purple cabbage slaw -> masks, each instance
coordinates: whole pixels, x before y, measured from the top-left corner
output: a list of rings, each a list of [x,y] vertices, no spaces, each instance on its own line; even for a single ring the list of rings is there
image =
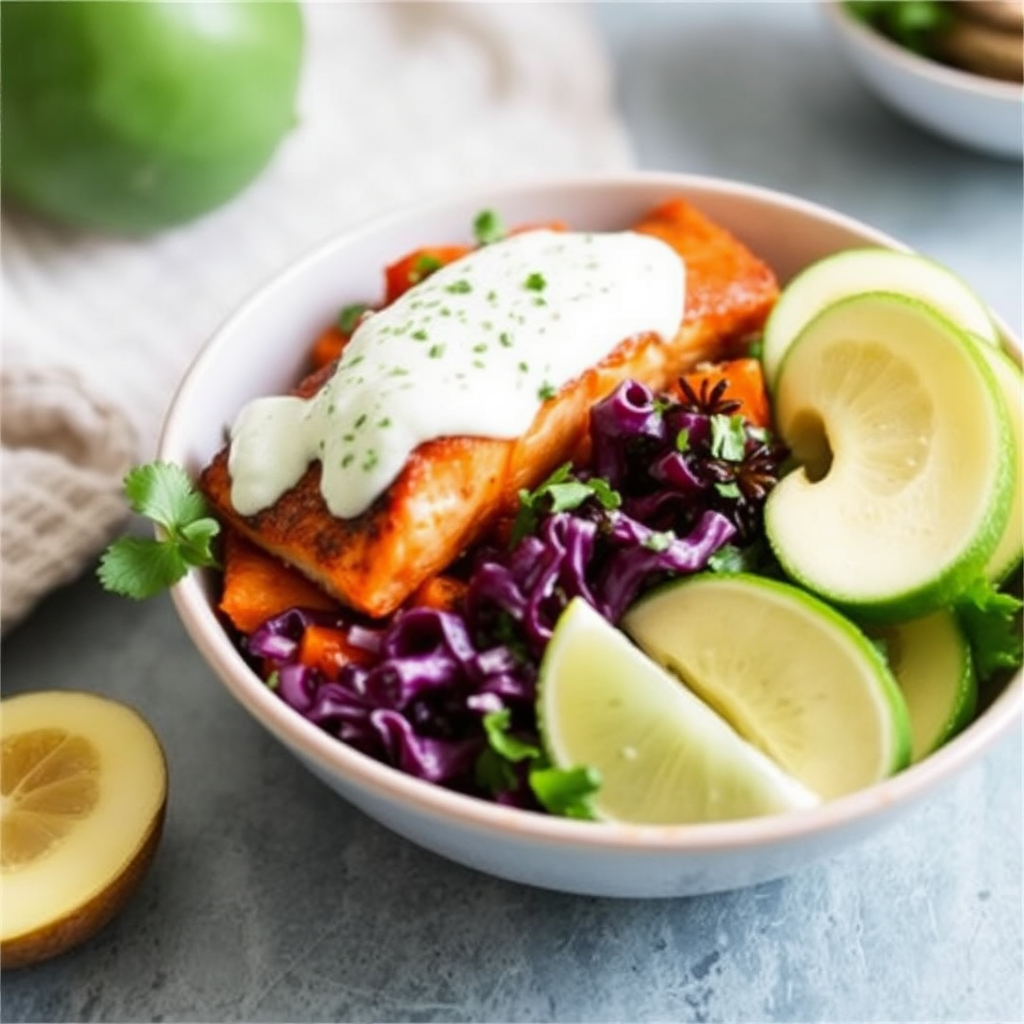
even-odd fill
[[[270,620],[240,643],[283,700],[304,717],[356,749],[421,779],[496,801],[533,809],[557,809],[539,799],[529,780],[530,765],[543,765],[535,708],[537,668],[560,613],[574,596],[582,597],[614,624],[644,590],[671,577],[741,563],[747,568],[766,557],[760,520],[765,496],[778,476],[785,453],[764,431],[733,414],[739,404],[722,400],[724,384],[711,393],[678,400],[655,394],[638,381],[626,381],[591,410],[592,459],[587,469],[561,468],[533,492],[523,494],[520,516],[509,547],[479,549],[466,568],[467,590],[459,612],[418,607],[400,611],[387,623],[368,623],[353,614],[292,609]],[[367,664],[346,663],[335,680],[297,661],[303,629],[313,622],[347,630],[349,642],[367,653]]]

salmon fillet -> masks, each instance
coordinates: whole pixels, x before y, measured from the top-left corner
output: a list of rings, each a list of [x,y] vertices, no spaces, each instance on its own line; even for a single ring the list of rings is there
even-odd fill
[[[541,407],[531,427],[517,440],[449,436],[423,443],[413,452],[395,482],[359,517],[343,520],[331,515],[320,492],[320,465],[314,462],[297,484],[270,507],[250,517],[238,514],[231,505],[227,447],[220,451],[200,476],[200,487],[220,517],[258,546],[302,572],[340,602],[374,618],[391,614],[426,580],[440,572],[514,508],[521,488],[533,488],[568,458],[578,455],[587,431],[590,407],[627,378],[639,379],[655,390],[664,389],[695,362],[734,355],[747,337],[760,330],[779,292],[773,271],[736,239],[682,199],[660,205],[635,225],[635,230],[663,239],[687,263],[686,313],[677,335],[666,344],[650,333],[628,337],[606,358],[569,383]],[[294,393],[309,397],[333,373],[333,364],[306,379]]]

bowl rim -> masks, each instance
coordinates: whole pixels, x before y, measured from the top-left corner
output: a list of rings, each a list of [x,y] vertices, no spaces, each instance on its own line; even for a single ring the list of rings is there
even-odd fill
[[[469,831],[514,838],[532,845],[571,846],[579,850],[646,854],[725,853],[786,843],[857,825],[881,812],[912,804],[944,780],[965,770],[1024,719],[1024,676],[1019,670],[982,714],[963,731],[927,758],[876,784],[806,810],[730,821],[673,825],[639,825],[570,819],[504,806],[418,779],[354,749],[301,716],[277,697],[242,658],[212,607],[200,574],[193,572],[171,588],[171,599],[189,635],[224,686],[242,706],[306,763],[329,775],[343,778],[359,790],[415,816],[440,818]],[[168,408],[158,444],[158,458],[181,462],[189,392],[220,342],[263,298],[339,248],[356,247],[366,235],[384,231],[391,225],[449,207],[486,204],[549,191],[622,189],[654,187],[683,191],[707,191],[759,201],[814,217],[905,252],[908,245],[854,218],[810,200],[759,185],[719,177],[660,171],[627,171],[496,182],[470,189],[450,190],[403,205],[382,216],[370,218],[318,244],[258,286],[211,334],[182,378]],[[1022,344],[993,312],[1008,349],[1019,359]]]
[[[1024,85],[970,72],[915,53],[857,19],[847,8],[843,0],[819,0],[820,4],[839,28],[888,63],[897,65],[910,74],[926,78],[936,85],[948,89],[966,90],[982,98],[1004,103],[1020,104],[1024,95]]]

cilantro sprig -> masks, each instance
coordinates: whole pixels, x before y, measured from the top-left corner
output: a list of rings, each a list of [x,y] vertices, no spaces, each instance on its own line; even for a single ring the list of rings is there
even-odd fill
[[[957,600],[955,610],[969,642],[978,676],[983,682],[1001,670],[1018,668],[1024,659],[1024,640],[1021,633],[1019,616],[1024,603],[1013,595],[1000,590],[985,578],[979,578]]]
[[[605,510],[617,508],[622,502],[621,496],[603,478],[597,477],[582,481],[575,475],[571,461],[560,466],[534,490],[521,489],[519,493],[519,506],[512,530],[512,544],[534,531],[543,515],[575,510],[591,498],[595,498]]]
[[[160,537],[124,536],[112,542],[101,557],[97,572],[101,584],[109,591],[127,597],[140,600],[156,595],[182,578],[193,568],[218,565],[211,545],[221,527],[210,514],[205,501],[181,466],[169,462],[155,461],[131,469],[124,479],[124,494],[132,511],[152,521],[159,529]]]
[[[499,215],[494,210],[486,209],[479,212],[474,221],[473,226],[474,236],[480,246],[492,244],[503,239],[506,234],[506,229]]]
[[[563,769],[552,766],[539,746],[511,732],[511,711],[507,708],[485,714],[483,722],[488,744],[477,764],[478,781],[496,793],[513,788],[517,782],[513,765],[526,762],[528,786],[538,801],[549,813],[587,820],[594,819],[594,814],[589,799],[601,786],[600,773],[587,765]]]

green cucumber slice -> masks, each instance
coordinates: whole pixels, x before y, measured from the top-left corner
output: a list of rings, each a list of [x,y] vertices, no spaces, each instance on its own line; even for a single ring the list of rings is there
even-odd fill
[[[927,303],[962,327],[995,346],[999,343],[998,331],[985,305],[969,286],[947,268],[920,254],[874,247],[843,250],[819,260],[804,269],[785,286],[765,325],[762,356],[767,383],[772,387],[786,351],[808,323],[827,307],[842,299],[859,293],[884,291],[903,294]]]
[[[1002,349],[979,343],[978,347],[994,372],[998,386],[1004,398],[1014,444],[1013,469],[1014,480],[1009,518],[1003,533],[985,567],[985,576],[997,585],[1008,579],[1024,559],[1024,425],[1022,413],[1024,402],[1024,376],[1019,365]]]
[[[972,720],[977,702],[977,683],[969,644],[954,613],[949,610],[942,610],[926,617],[902,624],[868,631],[884,642],[888,660],[905,698],[910,718],[912,738],[912,761],[916,763],[943,745]]]
[[[788,575],[861,621],[904,622],[948,605],[983,571],[1008,523],[1014,488],[1014,442],[1008,414],[992,369],[976,344],[953,323],[922,302],[889,293],[869,293],[841,300],[812,320],[789,349],[779,371],[774,399],[776,427],[800,464],[771,491],[765,506],[765,529],[772,548]]]

